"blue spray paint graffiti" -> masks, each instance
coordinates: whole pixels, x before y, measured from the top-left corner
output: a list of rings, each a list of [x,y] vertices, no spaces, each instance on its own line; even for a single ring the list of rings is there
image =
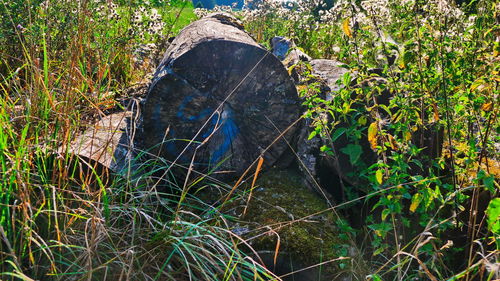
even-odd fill
[[[180,119],[184,121],[197,121],[209,115],[212,111],[212,110],[208,108],[199,113],[201,114],[188,116],[186,118],[184,111],[188,103],[193,100],[194,96],[187,96],[180,105],[177,112],[176,116]]]
[[[221,127],[219,128],[220,136],[223,140],[219,147],[213,152],[210,162],[212,164],[217,164],[231,147],[232,142],[234,141],[239,133],[239,129],[234,121],[233,111],[229,107],[225,107],[223,112],[221,116]]]
[[[210,118],[210,125],[207,129],[201,136],[202,139],[205,139],[214,133],[213,138],[221,141],[219,146],[211,153],[211,157],[208,164],[211,166],[219,163],[223,158],[231,147],[232,142],[234,141],[239,133],[239,129],[234,121],[234,112],[229,106],[225,106],[221,115],[216,114]],[[185,112],[186,108],[191,101],[196,97],[196,95],[186,96],[179,106],[176,116],[182,121],[189,122],[194,122],[202,120],[211,114],[213,110],[209,108],[204,109],[198,115],[187,115]],[[177,150],[174,143],[169,143],[167,146],[167,150],[171,153]],[[217,132],[213,132],[217,127]],[[207,94],[203,94],[204,97]]]

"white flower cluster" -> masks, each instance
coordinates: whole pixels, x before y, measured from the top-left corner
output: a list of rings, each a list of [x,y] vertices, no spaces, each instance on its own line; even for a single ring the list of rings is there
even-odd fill
[[[377,24],[387,25],[393,21],[393,19],[390,11],[389,6],[388,0],[366,0],[361,2],[361,6],[371,19],[373,21],[377,22]],[[364,16],[364,12],[359,14]],[[360,19],[360,20],[366,21],[366,19]]]
[[[218,6],[215,6],[213,10],[213,12],[220,12],[231,13],[233,11],[233,7],[231,6],[227,6],[222,5]]]
[[[297,22],[304,19],[303,16],[311,16],[311,9],[318,0],[305,1],[301,0],[294,2],[283,2],[271,0],[263,0],[254,4],[255,9],[245,10],[243,13],[244,21],[254,21],[258,20],[263,17],[271,16],[283,19],[292,21],[293,22]]]
[[[355,4],[353,1],[345,0],[341,0],[336,3],[334,7],[327,11],[322,16],[322,21],[338,21],[341,19],[349,18],[351,26],[358,25],[364,27],[374,27],[375,24],[380,27],[386,26],[394,21],[389,8],[389,0],[369,0],[361,1],[360,5]]]
[[[221,12],[226,13],[232,14],[236,12],[233,8],[235,7],[230,6],[226,6],[223,5],[219,6],[215,6],[214,9],[209,10],[204,8],[195,8],[194,11],[195,15],[199,18],[201,18],[211,13]]]
[[[201,18],[209,14],[210,13],[212,12],[204,8],[195,8],[194,11],[195,15],[199,18]]]
[[[447,35],[452,36],[459,36],[463,31],[464,24],[467,25],[468,23],[468,17],[466,17],[463,11],[454,5],[450,1],[442,0],[429,0],[426,4],[422,9],[427,12],[428,16],[423,19],[423,24],[435,25],[435,23],[439,23],[441,25],[446,29]]]
[[[69,7],[73,7],[80,10],[84,7],[95,9],[97,6],[97,10],[110,9],[115,10],[118,6],[114,4],[112,0],[92,0],[88,1],[80,0],[46,0],[40,3],[40,8],[46,11],[50,8],[60,6]]]
[[[100,1],[97,6],[95,13],[99,16],[97,17],[101,19],[114,20],[116,21],[121,19],[121,17],[118,13],[117,8],[118,10],[118,5],[116,4],[111,0],[110,1],[103,2],[105,1]]]
[[[118,5],[113,2],[113,0],[93,0],[89,1],[77,0],[78,1],[70,0],[62,0],[58,1],[50,0],[46,0],[41,2],[39,7],[44,11],[42,12],[50,16],[65,11],[65,12],[70,11],[73,17],[83,11],[88,11],[92,16],[89,20],[91,22],[100,21],[98,22],[114,20],[116,21],[121,19],[121,18],[118,12]],[[51,18],[53,20],[58,21],[58,19]],[[62,24],[62,21],[57,23]]]
[[[129,35],[134,36],[138,36],[141,40],[145,39],[147,34],[151,37],[157,37],[161,35],[165,27],[165,23],[163,21],[161,16],[155,8],[148,9],[142,6],[134,12],[132,16],[129,28]]]
[[[352,0],[341,0],[336,3],[334,7],[322,14],[322,20],[335,19],[350,17],[361,25],[373,25],[373,20],[381,27],[395,23],[395,20],[399,15],[392,14],[399,10],[390,8],[398,5],[412,10],[416,5],[415,0],[367,0],[361,1],[359,6],[355,4]],[[421,24],[436,22],[442,22],[445,18],[451,21],[457,21],[464,20],[464,12],[456,6],[452,0],[430,0],[419,6],[418,10],[424,20]]]

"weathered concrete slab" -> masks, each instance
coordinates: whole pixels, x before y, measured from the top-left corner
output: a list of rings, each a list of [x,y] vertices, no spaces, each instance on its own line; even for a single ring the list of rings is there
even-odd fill
[[[130,118],[134,115],[130,110],[124,112],[116,113],[105,117],[91,126],[81,135],[77,137],[72,141],[68,150],[73,155],[94,161],[103,167],[115,173],[120,173],[124,167],[123,164],[131,156],[133,144],[130,140],[131,136],[128,134],[129,130],[129,126]]]

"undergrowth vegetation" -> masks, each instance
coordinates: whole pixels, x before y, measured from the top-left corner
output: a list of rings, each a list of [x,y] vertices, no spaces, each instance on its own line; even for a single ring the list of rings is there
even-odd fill
[[[322,97],[317,84],[305,84],[301,89],[309,109],[306,115],[312,118],[315,128],[310,137],[317,135],[332,141],[321,149],[326,154],[344,153],[348,155],[350,160],[359,169],[353,174],[367,184],[347,193],[348,200],[354,200],[361,195],[368,195],[369,208],[362,231],[365,236],[364,247],[372,253],[373,264],[378,268],[372,277],[376,280],[424,278],[438,280],[458,278],[488,280],[498,278],[498,229],[494,221],[498,221],[494,198],[487,212],[489,224],[484,221],[484,213],[490,198],[498,197],[498,143],[499,23],[500,7],[491,1],[476,1],[461,7],[450,1],[418,1],[340,1],[331,9],[323,9],[311,0],[283,5],[273,2],[262,3],[265,8],[244,13],[246,25],[264,44],[277,35],[289,37],[308,54],[316,58],[330,58],[342,62],[350,70],[338,82],[341,89],[328,98]],[[362,163],[362,140],[368,140],[371,149],[377,153],[379,161],[368,167]],[[435,150],[425,139],[434,135],[443,139],[443,151]],[[342,135],[347,136],[350,144],[339,151],[335,151],[334,141]],[[381,102],[388,94],[392,97],[389,101]]]
[[[176,208],[176,204],[187,204],[191,199],[183,193],[161,195],[153,185],[119,179],[105,180],[93,163],[85,174],[80,169],[80,164],[68,151],[71,140],[84,128],[108,112],[128,106],[117,101],[127,99],[126,88],[143,81],[154,63],[149,57],[162,55],[154,52],[154,46],[163,44],[183,27],[196,18],[189,3],[180,1],[147,3],[125,1],[114,3],[110,1],[1,1],[0,55],[1,82],[0,109],[0,167],[0,279],[5,280],[108,280],[112,279],[131,280],[248,280],[261,279],[269,274],[235,247],[239,242],[235,235],[214,222]]]
[[[314,128],[310,137],[320,136],[326,143],[321,149],[325,155],[345,154],[357,169],[354,173],[362,184],[345,191],[345,201],[332,209],[348,211],[352,204],[361,204],[366,208],[361,226],[354,228],[345,221],[337,221],[340,231],[359,248],[364,260],[362,269],[343,263],[360,280],[495,280],[500,278],[500,242],[499,157],[500,5],[494,1],[480,0],[459,5],[449,1],[392,0],[323,2],[319,1],[265,1],[258,2],[253,10],[233,11],[258,42],[268,47],[273,36],[286,36],[311,57],[337,60],[350,70],[337,82],[340,90],[328,97],[321,95],[315,82],[298,86]],[[261,265],[253,255],[250,245],[227,227],[230,218],[198,198],[189,185],[171,182],[166,190],[158,188],[158,175],[168,174],[168,164],[157,158],[144,163],[140,181],[135,175],[105,179],[99,175],[97,164],[91,164],[90,172],[83,174],[69,150],[69,143],[90,124],[111,112],[127,109],[136,100],[129,88],[147,83],[148,77],[168,45],[168,39],[206,11],[194,10],[190,2],[156,0],[76,1],[0,0],[0,280],[270,280],[278,278]],[[361,162],[364,140],[377,155],[379,161],[371,166]],[[192,184],[217,188],[223,198],[232,193],[232,186],[227,183],[201,182]],[[443,149],[430,149],[424,139],[436,133],[443,143]],[[340,151],[335,150],[335,141],[343,135],[351,144]],[[349,259],[350,244],[336,248],[339,257]],[[376,101],[388,93],[392,97],[385,102]]]

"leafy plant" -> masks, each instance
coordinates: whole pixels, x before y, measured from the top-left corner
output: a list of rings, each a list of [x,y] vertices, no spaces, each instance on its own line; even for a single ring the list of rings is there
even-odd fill
[[[456,275],[470,279],[479,272],[467,271],[462,276],[456,272],[458,268],[470,267],[481,258],[474,254],[477,245],[471,241],[487,242],[484,225],[474,215],[478,208],[479,193],[498,197],[498,185],[494,179],[498,174],[498,161],[493,144],[498,141],[498,111],[494,105],[498,102],[498,66],[493,62],[498,55],[494,34],[498,29],[499,6],[489,1],[476,1],[473,9],[464,8],[466,12],[448,1],[338,1],[334,8],[323,12],[320,19],[303,16],[313,14],[303,2],[289,8],[277,5],[246,18],[254,34],[265,43],[269,38],[256,27],[267,26],[277,35],[288,36],[313,57],[337,59],[349,67],[349,73],[337,82],[344,87],[329,94],[328,101],[317,94],[305,95],[308,109],[305,116],[311,119],[313,128],[310,137],[321,136],[325,144],[320,150],[329,155],[346,155],[350,163],[357,171],[354,176],[366,184],[355,187],[369,197],[370,215],[366,217],[366,228],[375,262],[384,263],[372,277],[376,279],[392,273],[399,280],[419,273],[433,280],[449,278]],[[445,238],[465,225],[468,225],[468,243],[456,243],[452,250],[469,256],[467,264],[461,263],[450,254],[443,254],[439,248],[450,251]],[[359,160],[366,156],[365,145],[377,155],[377,161],[364,164]],[[348,144],[340,148],[335,146],[340,136],[348,138]],[[349,200],[357,200],[359,193],[348,191]],[[494,207],[490,207],[490,231],[494,221]],[[489,247],[488,254],[496,257],[499,250]],[[273,17],[274,23],[266,21],[266,12]],[[331,116],[326,123],[318,116]],[[302,91],[311,94],[312,85]],[[432,236],[426,240],[421,236],[425,233]],[[454,267],[444,267],[442,263],[451,263]],[[443,144],[442,153],[439,148],[441,140]]]

